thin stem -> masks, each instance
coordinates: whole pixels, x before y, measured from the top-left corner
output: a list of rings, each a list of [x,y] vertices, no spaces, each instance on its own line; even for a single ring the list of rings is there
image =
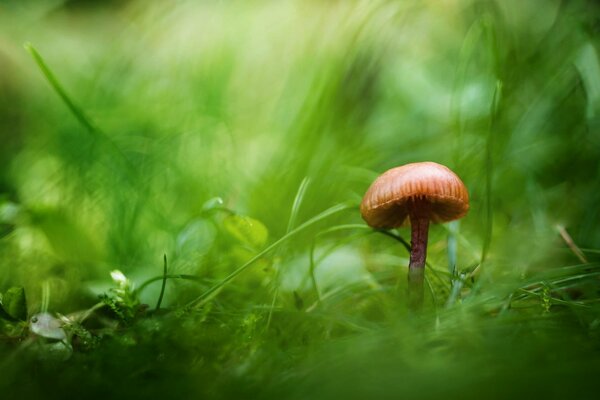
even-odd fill
[[[426,256],[428,237],[429,217],[412,214],[410,215],[411,231],[411,248],[409,269],[408,278],[408,287],[409,307],[414,310],[420,309],[423,303],[424,291],[424,272],[426,261]]]
[[[164,294],[166,286],[167,276],[167,258],[166,254],[164,254],[164,258],[163,275],[162,284],[160,293],[155,310],[158,311],[160,308]]]

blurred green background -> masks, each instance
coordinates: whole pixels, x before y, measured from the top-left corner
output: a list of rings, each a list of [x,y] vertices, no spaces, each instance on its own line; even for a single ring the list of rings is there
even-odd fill
[[[198,278],[168,280],[163,304],[174,311],[193,300],[270,244],[322,211],[343,202],[349,208],[308,227],[248,267],[202,308],[135,323],[124,332],[111,333],[92,353],[76,354],[57,369],[35,359],[13,355],[1,383],[13,394],[40,395],[46,386],[131,396],[162,393],[173,396],[327,398],[346,397],[467,398],[588,394],[599,366],[600,154],[600,9],[594,1],[514,0],[482,1],[31,1],[1,0],[0,5],[0,293],[12,286],[25,287],[30,315],[44,308],[64,314],[90,307],[111,284],[109,272],[118,268],[136,285],[161,274],[163,253],[169,257],[169,272]],[[400,164],[428,160],[448,165],[464,180],[471,197],[471,211],[461,222],[430,228],[427,305],[419,316],[405,310],[406,250],[397,242],[363,227],[357,205],[376,175]],[[158,281],[144,287],[139,300],[153,306],[161,288]],[[37,62],[23,44],[30,43],[44,60]],[[314,248],[316,292],[309,273]],[[43,61],[56,80],[54,86],[40,68]],[[13,354],[16,346],[2,343],[2,352]],[[124,377],[142,387],[115,383]],[[408,240],[408,229],[397,233]]]

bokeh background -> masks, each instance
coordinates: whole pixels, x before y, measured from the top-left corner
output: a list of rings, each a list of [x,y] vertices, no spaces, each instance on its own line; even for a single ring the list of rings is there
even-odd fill
[[[235,1],[4,1],[0,1],[0,292],[11,286],[24,286],[31,314],[47,303],[49,311],[65,314],[90,307],[111,284],[110,271],[121,270],[136,286],[162,273],[163,253],[169,257],[169,272],[198,278],[168,280],[163,304],[174,310],[196,298],[270,244],[329,207],[344,203],[349,208],[313,224],[257,261],[227,285],[198,315],[167,317],[156,327],[144,322],[132,327],[137,345],[112,339],[91,353],[66,360],[61,378],[35,361],[24,361],[3,379],[7,387],[22,391],[34,363],[38,385],[29,389],[32,396],[43,392],[43,384],[64,388],[89,380],[88,390],[102,393],[102,383],[134,370],[133,382],[148,382],[173,395],[200,393],[213,396],[354,397],[379,396],[474,398],[590,392],[589,377],[598,372],[598,265],[600,250],[600,112],[599,8],[594,1]],[[363,194],[378,173],[405,163],[427,160],[448,165],[465,181],[471,197],[471,212],[460,222],[430,228],[427,308],[417,317],[406,311],[403,298],[408,254],[399,242],[365,229],[357,208]],[[154,305],[161,286],[158,281],[144,287],[140,301]],[[135,395],[151,389],[115,385],[124,394]],[[315,279],[310,279],[310,253],[314,253]],[[408,240],[408,229],[396,233]]]

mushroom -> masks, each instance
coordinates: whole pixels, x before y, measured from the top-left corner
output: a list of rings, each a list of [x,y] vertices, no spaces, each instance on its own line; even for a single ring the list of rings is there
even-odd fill
[[[467,189],[459,177],[447,167],[433,162],[420,162],[408,164],[388,170],[377,178],[366,192],[360,207],[362,216],[369,226],[379,229],[389,229],[403,226],[410,222],[411,230],[411,247],[408,277],[409,293],[409,303],[412,309],[420,308],[423,301],[423,285],[429,222],[440,223],[462,218],[469,210],[469,199]]]

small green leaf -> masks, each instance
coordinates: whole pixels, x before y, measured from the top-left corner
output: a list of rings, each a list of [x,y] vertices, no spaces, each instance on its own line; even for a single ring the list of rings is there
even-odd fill
[[[243,244],[255,249],[260,249],[266,244],[268,236],[268,231],[262,222],[246,216],[236,215],[230,215],[224,219],[223,224],[224,229],[232,236]]]
[[[2,297],[0,294],[0,318],[10,321],[15,321],[15,319],[10,316],[4,309],[2,306],[2,300],[1,302]]]
[[[14,287],[9,289],[2,297],[1,304],[2,312],[0,312],[0,316],[4,316],[6,313],[10,318],[10,319],[23,321],[27,320],[27,306],[24,288],[20,287]]]

